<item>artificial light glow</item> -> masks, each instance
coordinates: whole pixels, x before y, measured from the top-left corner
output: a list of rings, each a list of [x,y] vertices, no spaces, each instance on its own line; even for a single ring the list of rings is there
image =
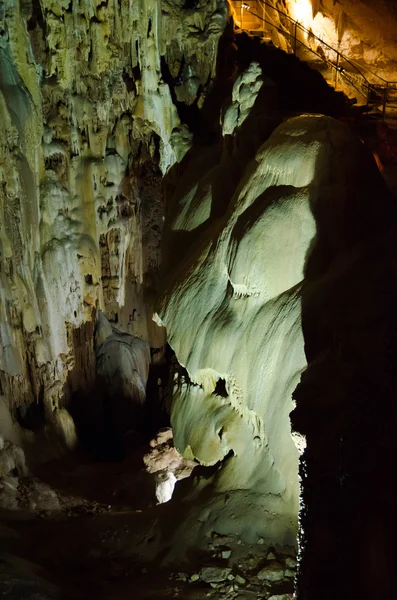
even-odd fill
[[[305,27],[309,28],[313,21],[313,11],[312,7],[311,0],[289,0],[290,10],[291,17]]]
[[[319,11],[314,19],[311,0],[288,0],[288,12],[291,17],[313,33],[318,38],[329,45],[334,48],[338,48],[338,36],[335,24],[332,20],[325,16]],[[324,46],[322,49],[329,59],[335,60],[335,52]],[[307,33],[301,33],[304,39],[309,40],[310,44],[318,45],[316,41],[309,37]]]
[[[312,22],[311,27],[314,34],[319,38],[334,48],[338,48],[338,36],[335,24],[333,21],[319,12],[316,16]],[[329,58],[334,59],[335,57],[334,53],[330,54]],[[327,48],[322,49],[327,53]]]
[[[243,3],[242,6],[243,9],[248,10],[250,9],[250,6],[247,4]]]

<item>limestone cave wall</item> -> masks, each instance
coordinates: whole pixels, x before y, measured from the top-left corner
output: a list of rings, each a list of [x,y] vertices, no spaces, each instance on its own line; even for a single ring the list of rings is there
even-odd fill
[[[286,5],[293,16],[331,46],[339,50],[354,62],[364,73],[372,83],[380,84],[381,80],[372,76],[371,72],[391,82],[397,82],[397,59],[396,42],[397,8],[394,0],[341,0],[337,2],[330,0],[286,0]]]
[[[49,413],[65,400],[65,387],[72,390],[90,387],[93,377],[93,322],[97,310],[104,311],[112,323],[125,332],[145,338],[156,349],[164,344],[163,334],[151,320],[153,301],[160,262],[160,244],[163,213],[160,188],[162,175],[185,154],[191,142],[191,134],[181,122],[172,96],[177,94],[180,104],[203,103],[215,68],[218,41],[225,24],[226,8],[223,2],[206,1],[193,9],[181,2],[68,0],[15,2],[10,0],[0,4],[0,107],[3,130],[0,145],[0,393],[4,404],[12,410],[18,406],[23,417],[28,406],[39,403]],[[177,80],[177,93],[169,88],[167,76]]]

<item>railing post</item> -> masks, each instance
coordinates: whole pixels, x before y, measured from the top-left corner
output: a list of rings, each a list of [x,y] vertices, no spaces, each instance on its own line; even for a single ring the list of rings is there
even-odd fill
[[[383,98],[382,117],[382,121],[385,121],[386,107],[388,99],[388,84],[387,82],[385,88],[384,86],[383,94]]]
[[[294,55],[296,55],[297,47],[297,23],[295,20],[294,25],[295,25],[294,30]]]
[[[339,66],[339,52],[337,52],[336,68],[335,71],[335,92],[337,89],[338,80]]]
[[[373,75],[384,82],[383,87],[379,84],[372,88],[367,78],[350,59],[328,44],[305,28],[298,22],[272,4],[265,0],[258,0],[263,6],[262,17],[254,13],[254,16],[262,20],[270,26],[289,38],[293,40],[293,52],[295,56],[297,52],[297,30],[299,26],[314,39],[325,45],[330,51],[335,51],[337,55],[335,65],[330,59],[326,62],[336,69],[335,78],[335,91],[340,78],[340,74],[346,71],[340,64],[340,59],[344,59],[346,68],[350,65],[357,71],[358,75],[352,74],[353,78],[356,80],[357,85],[354,84],[348,76],[352,73],[347,70],[345,75],[347,79],[364,98],[366,94],[368,105],[378,103],[381,89],[383,90],[382,107],[382,121],[386,116],[386,112],[389,101],[389,92],[391,85],[394,93],[397,91],[397,82],[388,82],[384,79],[373,72],[368,71]],[[268,6],[282,15],[287,18],[289,23],[294,23],[294,32],[292,33],[289,27],[284,29],[266,21],[266,6]],[[243,0],[232,0],[234,3],[240,1],[240,9],[241,27],[243,30],[243,20],[244,4]],[[304,36],[299,43],[318,55],[311,46],[306,44]],[[263,30],[265,33],[265,26]]]

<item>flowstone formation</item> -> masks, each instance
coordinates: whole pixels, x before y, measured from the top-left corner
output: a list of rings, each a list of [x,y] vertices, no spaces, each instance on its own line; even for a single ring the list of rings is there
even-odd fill
[[[202,167],[200,180],[195,178],[200,166],[192,159],[170,203],[167,238],[170,250],[183,238],[186,250],[178,264],[169,270],[159,316],[166,326],[169,341],[186,373],[175,388],[172,418],[176,447],[187,458],[195,459],[203,465],[218,465],[205,482],[197,482],[196,499],[205,498],[201,531],[238,532],[251,542],[261,535],[267,544],[293,545],[297,529],[298,501],[298,449],[304,450],[304,438],[298,436],[293,443],[289,414],[293,408],[292,394],[306,365],[302,332],[302,293],[310,294],[312,273],[330,264],[335,256],[349,252],[359,236],[370,235],[368,211],[378,190],[390,202],[375,163],[362,144],[344,125],[328,117],[305,115],[287,121],[276,129],[244,170],[233,194],[221,214],[217,213],[209,190],[221,188],[238,150],[238,141],[231,149],[226,136],[216,163]],[[247,76],[247,84],[258,89],[256,67],[252,67]],[[365,188],[366,194],[361,205],[354,190]],[[241,91],[242,82],[238,80],[235,87]],[[226,133],[232,128],[228,117]]]
[[[194,10],[178,2],[125,1],[117,2],[44,0],[40,2],[2,2],[0,8],[0,110],[3,133],[0,144],[0,393],[14,417],[17,413],[23,426],[34,430],[44,419],[32,419],[30,407],[39,407],[48,423],[62,426],[61,421],[68,419],[64,396],[92,389],[95,376],[93,333],[96,311],[101,309],[120,330],[143,338],[158,348],[164,343],[163,334],[151,320],[153,299],[160,262],[160,242],[163,213],[160,188],[162,175],[182,157],[191,144],[191,135],[179,118],[165,75],[178,79],[179,104],[202,103],[216,66],[217,43],[225,25],[226,9],[223,2],[204,2]]]

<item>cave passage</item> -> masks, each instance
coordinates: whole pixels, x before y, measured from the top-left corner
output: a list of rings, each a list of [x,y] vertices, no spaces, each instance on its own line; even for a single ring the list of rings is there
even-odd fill
[[[11,600],[125,600],[203,600],[393,600],[396,527],[393,518],[396,431],[395,316],[397,193],[397,9],[393,0],[313,0],[181,1],[18,0],[0,3],[0,464],[0,595]]]

